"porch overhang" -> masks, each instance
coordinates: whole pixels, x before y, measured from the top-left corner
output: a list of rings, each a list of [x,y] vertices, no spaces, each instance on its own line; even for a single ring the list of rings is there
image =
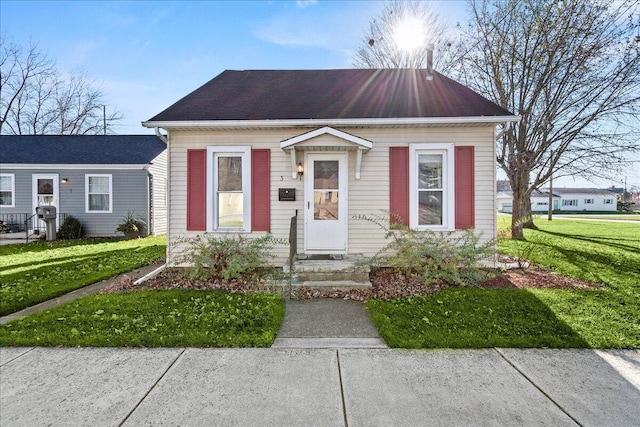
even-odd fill
[[[373,146],[372,142],[356,136],[327,126],[284,140],[280,144],[280,148],[285,151],[290,153],[291,163],[292,178],[296,178],[297,173],[296,169],[297,163],[297,151],[356,151],[356,164],[355,179],[360,179],[361,171],[362,155],[370,150]],[[330,141],[312,140],[325,135],[330,135],[336,137]]]

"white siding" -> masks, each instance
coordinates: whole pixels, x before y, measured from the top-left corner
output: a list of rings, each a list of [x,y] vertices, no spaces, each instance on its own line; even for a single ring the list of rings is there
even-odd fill
[[[563,192],[560,197],[559,207],[561,211],[617,211],[617,200],[615,194],[608,194],[601,192],[588,193],[584,192],[577,193]],[[577,205],[566,205],[562,202],[572,200],[577,201]],[[605,204],[605,199],[613,200],[610,204]],[[587,199],[592,200],[592,203],[586,203]]]
[[[356,151],[349,152],[349,194],[348,254],[374,255],[385,243],[384,232],[375,225],[365,221],[353,219],[353,215],[383,215],[389,210],[389,146],[406,146],[410,143],[453,143],[460,146],[474,145],[475,149],[475,228],[486,239],[495,238],[495,167],[494,126],[476,127],[384,128],[342,128],[338,129],[373,142],[373,148],[362,157],[361,180],[355,180]],[[271,148],[271,231],[275,238],[288,239],[290,219],[298,210],[298,253],[304,249],[303,181],[292,178],[290,156],[280,148],[280,142],[308,131],[308,129],[271,129],[267,130],[209,131],[171,131],[169,151],[170,172],[169,227],[169,246],[179,236],[194,236],[201,233],[186,231],[186,161],[187,149],[203,149],[210,145],[250,145],[254,149]],[[296,202],[278,202],[278,188],[296,188]],[[277,256],[273,263],[281,265],[285,262],[289,248],[281,247],[274,252]],[[335,145],[333,137],[324,135],[318,138]]]
[[[167,191],[167,151],[165,150],[153,160],[149,169],[149,174],[153,176],[152,203],[153,206],[151,214],[152,216],[151,220],[152,226],[151,234],[156,235],[166,234],[167,230],[167,200],[168,196]]]

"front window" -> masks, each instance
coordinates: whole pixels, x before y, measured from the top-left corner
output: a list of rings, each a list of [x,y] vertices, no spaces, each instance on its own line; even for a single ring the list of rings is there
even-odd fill
[[[410,152],[410,227],[419,229],[452,230],[454,226],[454,201],[453,188],[454,184],[453,165],[453,144],[411,144]]]
[[[207,231],[250,231],[250,197],[248,189],[250,188],[250,147],[218,146],[220,147],[208,147],[208,162],[207,169],[208,179],[207,204],[213,208],[207,210]]]
[[[0,174],[0,206],[9,207],[15,207],[14,193],[15,194],[15,174]]]
[[[585,199],[584,202],[586,204],[594,204],[594,199]]]
[[[573,199],[569,199],[567,200],[563,200],[562,203],[563,206],[577,206],[578,204],[578,200]]]
[[[613,204],[613,199],[604,199],[604,204]]]
[[[99,213],[97,212],[110,213],[112,210],[112,175],[85,175],[86,203],[86,212],[91,213]]]

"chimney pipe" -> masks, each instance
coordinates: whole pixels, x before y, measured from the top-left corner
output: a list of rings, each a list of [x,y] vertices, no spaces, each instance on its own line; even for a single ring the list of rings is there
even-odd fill
[[[430,42],[427,46],[427,69],[426,80],[433,80],[433,56],[434,44]]]

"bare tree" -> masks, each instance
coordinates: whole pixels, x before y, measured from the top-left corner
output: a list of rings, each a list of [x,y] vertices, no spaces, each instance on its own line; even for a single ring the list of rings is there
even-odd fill
[[[448,43],[445,39],[446,28],[438,16],[431,8],[428,2],[412,1],[399,1],[395,0],[386,4],[382,11],[370,21],[369,26],[362,39],[353,61],[353,66],[357,68],[426,68],[427,52],[429,45],[434,45],[436,49],[445,47]],[[414,20],[421,24],[423,32],[414,36],[420,39],[416,40],[417,48],[410,50],[404,50],[397,42],[394,36],[402,25],[406,24],[408,20]],[[443,66],[442,56],[436,56],[435,63]]]
[[[600,1],[578,0],[549,1],[539,0],[511,0],[492,3],[472,0],[469,4],[473,19],[461,38],[458,75],[468,85],[510,111],[523,117],[518,124],[505,130],[497,146],[497,161],[508,177],[513,193],[512,237],[523,239],[523,228],[531,221],[530,194],[554,177],[577,175],[589,178],[611,175],[614,166],[623,165],[631,152],[639,150],[638,140],[640,124],[640,41],[638,35],[638,3],[634,1]]]
[[[54,61],[44,54],[33,44],[26,50],[14,43],[7,43],[4,39],[0,39],[0,134],[99,134],[111,132],[116,122],[123,117],[116,111],[109,111],[109,115],[105,117],[105,104],[102,91],[96,87],[95,81],[89,80],[85,74],[77,74],[64,77],[56,70]]]

